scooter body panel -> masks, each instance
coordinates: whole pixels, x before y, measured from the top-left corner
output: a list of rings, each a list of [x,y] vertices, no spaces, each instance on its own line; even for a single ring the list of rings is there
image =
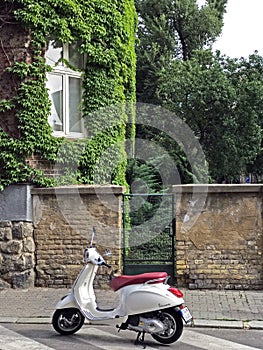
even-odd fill
[[[124,310],[123,310],[126,315],[132,315],[144,313],[163,309],[178,306],[184,303],[183,298],[179,298],[172,294],[168,289],[171,286],[164,284],[157,283],[159,284],[140,284],[132,285],[125,287],[120,290],[121,300],[121,304],[124,305]]]
[[[96,321],[111,319],[121,316],[119,310],[119,308],[114,310],[105,311],[101,311],[97,306],[96,297],[93,287],[93,283],[98,267],[97,265],[87,264],[82,270],[74,284],[73,289],[73,294],[76,302],[83,315],[89,320]]]
[[[56,306],[56,309],[75,308],[78,308],[78,304],[76,303],[75,298],[72,292],[68,294],[67,295],[60,299]]]

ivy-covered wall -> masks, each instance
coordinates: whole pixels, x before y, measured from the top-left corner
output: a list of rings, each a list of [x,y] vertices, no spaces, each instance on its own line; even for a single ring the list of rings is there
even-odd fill
[[[133,0],[3,0],[0,5],[1,30],[0,49],[0,188],[13,183],[22,182],[31,182],[41,186],[51,186],[55,184],[55,180],[46,176],[42,170],[32,166],[33,162],[28,160],[39,156],[50,164],[61,163],[65,168],[62,183],[109,183],[125,184],[126,155],[124,142],[126,137],[134,137],[134,113],[133,104],[135,100],[135,36],[137,24],[137,18]],[[44,57],[47,39],[51,37],[64,43],[81,42],[80,53],[86,54],[87,62],[83,77],[83,86],[84,92],[82,110],[89,134],[84,147],[83,140],[65,140],[52,136],[52,131],[48,123],[48,117],[50,113],[50,103],[46,86],[46,77],[50,67],[46,65]],[[77,167],[73,166],[76,156],[81,149],[81,155],[78,160]],[[107,160],[103,167],[103,158]]]

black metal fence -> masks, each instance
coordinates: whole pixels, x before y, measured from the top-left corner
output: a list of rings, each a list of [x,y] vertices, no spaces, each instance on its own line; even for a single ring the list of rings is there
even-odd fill
[[[125,194],[123,200],[123,257],[123,261],[124,273],[132,275],[139,273],[157,271],[166,271],[171,277],[174,282],[176,281],[175,270],[175,210],[174,195],[170,194]]]

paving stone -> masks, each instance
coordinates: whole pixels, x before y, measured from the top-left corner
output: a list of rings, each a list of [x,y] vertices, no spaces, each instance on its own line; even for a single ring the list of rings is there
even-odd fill
[[[241,327],[242,322],[248,327],[258,327],[262,324],[253,322],[263,322],[263,291],[234,291],[188,290],[183,290],[185,303],[188,307],[196,320],[196,324],[203,324],[207,326],[222,327]],[[0,290],[0,322],[24,322],[33,323],[49,322],[55,309],[56,305],[60,298],[69,292],[69,289],[63,288],[30,288],[28,289],[8,289]],[[95,290],[98,305],[102,308],[114,308],[118,303],[118,294],[108,290]]]

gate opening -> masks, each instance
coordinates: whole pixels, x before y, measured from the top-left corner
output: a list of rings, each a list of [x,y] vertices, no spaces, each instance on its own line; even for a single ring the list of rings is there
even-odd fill
[[[173,194],[125,194],[123,197],[123,270],[124,274],[131,275],[147,272],[155,272],[166,271],[172,279],[168,282],[176,284],[175,261],[175,233],[176,229],[175,220],[175,207]]]

